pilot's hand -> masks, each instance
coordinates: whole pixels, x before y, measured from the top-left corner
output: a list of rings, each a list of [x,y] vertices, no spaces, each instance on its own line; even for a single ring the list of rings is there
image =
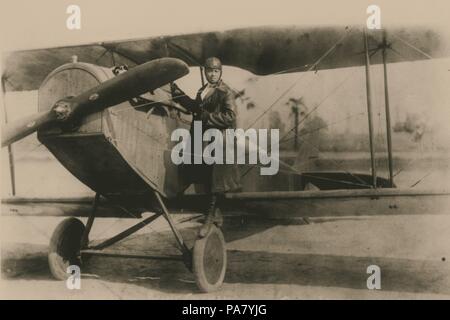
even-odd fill
[[[179,87],[178,87],[176,83],[172,82],[173,83],[170,83],[171,94],[173,98],[174,97],[179,96],[183,94],[183,93]]]

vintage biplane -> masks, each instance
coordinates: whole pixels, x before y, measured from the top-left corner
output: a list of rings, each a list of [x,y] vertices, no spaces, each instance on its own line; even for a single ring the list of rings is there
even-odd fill
[[[20,210],[25,206],[41,206],[50,213],[56,210],[65,210],[68,215],[89,217],[86,224],[73,217],[62,221],[52,235],[48,258],[52,274],[58,279],[67,279],[67,266],[81,263],[85,255],[101,254],[108,247],[163,216],[170,226],[182,254],[180,259],[194,272],[199,289],[206,292],[218,289],[224,280],[227,260],[225,240],[219,228],[213,228],[209,235],[190,244],[186,243],[170,215],[177,210],[202,210],[202,192],[187,192],[178,168],[169,158],[174,143],[169,139],[173,129],[188,126],[191,119],[187,111],[172,101],[167,85],[187,74],[190,66],[199,66],[209,56],[219,56],[225,65],[243,68],[257,75],[313,71],[365,65],[367,86],[367,107],[371,160],[371,175],[353,172],[295,172],[287,166],[276,176],[264,177],[248,173],[253,166],[242,166],[244,190],[228,194],[220,209],[225,212],[235,210],[264,215],[294,215],[307,217],[320,215],[401,214],[432,212],[450,204],[448,191],[396,189],[393,181],[388,90],[387,65],[391,63],[449,56],[448,40],[436,31],[424,28],[413,29],[397,28],[370,31],[360,27],[284,27],[256,27],[224,31],[89,44],[85,45],[10,52],[4,57],[2,81],[4,91],[38,90],[38,113],[18,121],[5,124],[2,129],[2,147],[7,146],[36,131],[38,138],[67,170],[96,193],[91,209],[90,199],[68,199],[62,200],[17,198],[2,199],[3,210]],[[390,177],[377,177],[374,155],[370,81],[370,64],[384,64],[388,152]],[[96,216],[120,215],[122,209],[139,219],[143,211],[156,213],[110,239],[94,245],[89,240],[89,234]],[[387,54],[392,49],[401,50],[401,46],[408,48],[402,56]],[[114,68],[124,64],[130,67],[128,71],[114,74]],[[306,185],[314,185],[314,190],[308,189]]]

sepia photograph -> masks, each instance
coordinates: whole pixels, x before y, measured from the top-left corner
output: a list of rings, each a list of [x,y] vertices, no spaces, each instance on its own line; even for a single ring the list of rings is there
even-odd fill
[[[403,1],[168,1],[20,1],[0,3],[1,130],[0,299],[5,300],[255,300],[323,300],[450,299],[450,293],[450,6],[449,2]],[[265,303],[201,309],[187,302],[178,315],[231,315],[263,316],[268,312]]]

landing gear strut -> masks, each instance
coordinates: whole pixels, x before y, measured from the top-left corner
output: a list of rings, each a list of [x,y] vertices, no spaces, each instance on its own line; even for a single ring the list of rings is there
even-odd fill
[[[183,261],[189,270],[193,272],[197,285],[201,292],[210,292],[218,290],[221,286],[225,277],[227,262],[226,244],[222,232],[216,225],[212,226],[206,236],[196,239],[192,248],[187,246],[181,234],[176,227],[169,212],[164,203],[159,193],[155,191],[154,195],[162,211],[147,218],[113,237],[93,246],[89,246],[89,233],[93,224],[99,199],[98,194],[96,196],[91,214],[85,227],[81,221],[75,218],[69,218],[64,220],[58,225],[53,234],[50,242],[48,259],[51,272],[56,279],[65,280],[70,276],[66,269],[71,265],[81,266],[82,259],[89,255],[100,255],[112,257],[154,259]],[[146,256],[126,254],[102,251],[104,249],[134,233],[155,220],[162,215],[166,219],[175,237],[178,247],[182,254],[181,256]]]

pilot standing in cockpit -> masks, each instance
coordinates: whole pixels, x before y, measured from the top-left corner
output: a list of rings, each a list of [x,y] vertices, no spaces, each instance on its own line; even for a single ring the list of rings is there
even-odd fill
[[[233,91],[222,80],[222,65],[220,60],[214,56],[206,60],[204,65],[205,75],[208,82],[198,90],[195,100],[188,97],[175,83],[171,84],[171,92],[174,101],[180,104],[193,114],[193,121],[191,125],[191,139],[195,139],[193,127],[194,121],[201,121],[203,131],[211,128],[215,128],[221,130],[225,138],[225,129],[236,128],[235,100]],[[217,206],[223,198],[224,192],[235,191],[241,189],[240,180],[240,175],[236,164],[226,164],[224,160],[222,164],[214,164],[208,165],[202,160],[203,164],[193,164],[188,166],[187,178],[190,183],[200,183],[204,185],[207,193],[210,195],[210,203],[204,225],[203,225],[198,234],[202,237],[206,236],[211,229],[212,224],[221,226],[224,221]],[[203,141],[203,132],[200,140]]]

